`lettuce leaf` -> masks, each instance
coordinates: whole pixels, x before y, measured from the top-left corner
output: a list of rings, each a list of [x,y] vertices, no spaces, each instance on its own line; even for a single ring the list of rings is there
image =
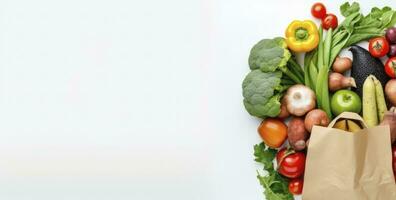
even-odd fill
[[[283,177],[275,170],[273,162],[276,156],[277,151],[273,149],[269,148],[263,143],[257,145],[255,145],[254,148],[255,161],[264,164],[264,170],[267,172],[266,175],[262,175],[258,172],[257,178],[264,189],[264,194],[267,200],[294,200],[293,195],[289,192],[288,187],[288,183],[287,179]]]

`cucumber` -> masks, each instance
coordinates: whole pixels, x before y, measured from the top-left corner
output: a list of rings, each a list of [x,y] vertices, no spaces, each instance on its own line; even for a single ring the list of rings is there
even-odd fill
[[[371,74],[370,76],[368,76],[364,82],[362,90],[363,96],[362,104],[363,106],[363,118],[366,123],[368,127],[373,127],[377,125],[378,125],[378,117],[376,99],[375,85]]]
[[[373,75],[373,79],[375,87],[376,100],[378,117],[379,122],[382,122],[386,111],[387,111],[386,101],[385,100],[383,88],[381,82],[374,76]]]

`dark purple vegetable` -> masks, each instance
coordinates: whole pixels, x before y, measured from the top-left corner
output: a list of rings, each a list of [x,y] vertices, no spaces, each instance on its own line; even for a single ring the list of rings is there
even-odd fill
[[[389,58],[396,56],[396,44],[391,44],[390,47],[390,49],[387,55]]]
[[[358,93],[359,96],[362,96],[362,92],[363,84],[366,79],[369,75],[374,75],[381,83],[383,88],[389,79],[390,79],[385,72],[384,67],[381,61],[377,58],[372,57],[370,53],[365,49],[359,46],[353,45],[349,50],[352,52],[353,56],[351,75],[355,80],[357,88],[351,89]]]
[[[387,40],[388,40],[389,43],[395,44],[396,42],[396,29],[394,26],[393,28],[389,28],[386,32],[386,36],[385,34]]]

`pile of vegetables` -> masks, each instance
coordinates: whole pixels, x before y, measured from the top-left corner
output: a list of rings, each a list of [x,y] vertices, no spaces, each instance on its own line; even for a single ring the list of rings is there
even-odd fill
[[[331,119],[332,115],[330,107],[329,91],[327,82],[328,78],[328,75],[331,65],[342,49],[357,43],[363,41],[379,36],[383,36],[386,29],[393,26],[396,22],[396,12],[389,7],[385,7],[381,9],[377,8],[373,8],[369,14],[365,16],[361,14],[359,4],[355,2],[351,4],[347,2],[340,7],[340,10],[345,19],[336,29],[329,28],[325,36],[321,27],[319,30],[320,42],[317,49],[306,54],[305,57],[305,84],[316,92],[318,101],[318,107],[324,110],[328,114]]]
[[[363,15],[360,11],[360,6],[357,2],[351,3],[347,2],[340,6],[340,11],[344,19],[339,25],[337,16],[328,12],[322,3],[315,3],[311,9],[313,17],[320,19],[322,24],[318,27],[312,20],[294,20],[286,27],[284,37],[260,40],[252,49],[249,58],[250,73],[246,76],[242,84],[244,106],[250,115],[264,119],[258,128],[258,132],[264,142],[254,146],[255,161],[264,164],[263,172],[258,172],[258,179],[265,190],[264,194],[268,200],[288,200],[302,193],[306,151],[313,126],[328,126],[332,118],[346,111],[361,114],[369,127],[380,125],[390,125],[393,143],[396,139],[396,109],[391,106],[396,106],[396,28],[392,27],[396,24],[396,11],[388,7],[380,8],[374,7],[369,14]],[[358,121],[341,119],[335,123],[334,127],[349,132],[357,132],[363,128]],[[347,49],[352,52],[353,58],[339,56],[342,49]],[[303,54],[304,59],[303,66],[299,65],[295,58],[299,54]],[[363,41],[369,41],[368,50],[356,44]],[[396,160],[396,147],[393,147],[393,156]],[[380,58],[388,56],[384,65]],[[396,161],[394,161],[394,170],[396,174]]]

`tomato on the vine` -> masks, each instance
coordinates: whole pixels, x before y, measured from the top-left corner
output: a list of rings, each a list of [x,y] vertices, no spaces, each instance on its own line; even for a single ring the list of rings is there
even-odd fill
[[[389,44],[385,37],[378,37],[371,39],[369,42],[369,51],[372,56],[378,58],[385,56],[389,51]]]
[[[287,128],[286,124],[282,121],[281,120],[272,118],[268,118],[268,119],[263,120],[259,127],[258,126],[258,131],[265,144],[271,148],[278,148],[283,144],[287,137]]]
[[[326,8],[323,4],[318,2],[318,3],[313,4],[312,9],[311,7],[311,12],[312,16],[316,17],[314,18],[323,19],[326,15]]]
[[[396,78],[396,57],[393,57],[389,59],[388,60],[385,64],[385,71],[388,76],[392,78]]]
[[[290,180],[288,187],[291,194],[292,193],[294,195],[301,195],[303,190],[303,179],[301,178],[296,178],[298,179],[294,179]]]
[[[327,14],[322,20],[322,27],[326,30],[330,29],[331,27],[334,31],[335,27],[336,29],[338,25],[338,20],[336,15],[332,14]]]
[[[281,149],[278,153],[277,152],[276,158],[278,165],[278,172],[282,175],[288,178],[297,178],[302,176],[300,175],[303,175],[305,168],[305,163],[306,157],[304,153],[300,152],[294,152],[294,150]]]

